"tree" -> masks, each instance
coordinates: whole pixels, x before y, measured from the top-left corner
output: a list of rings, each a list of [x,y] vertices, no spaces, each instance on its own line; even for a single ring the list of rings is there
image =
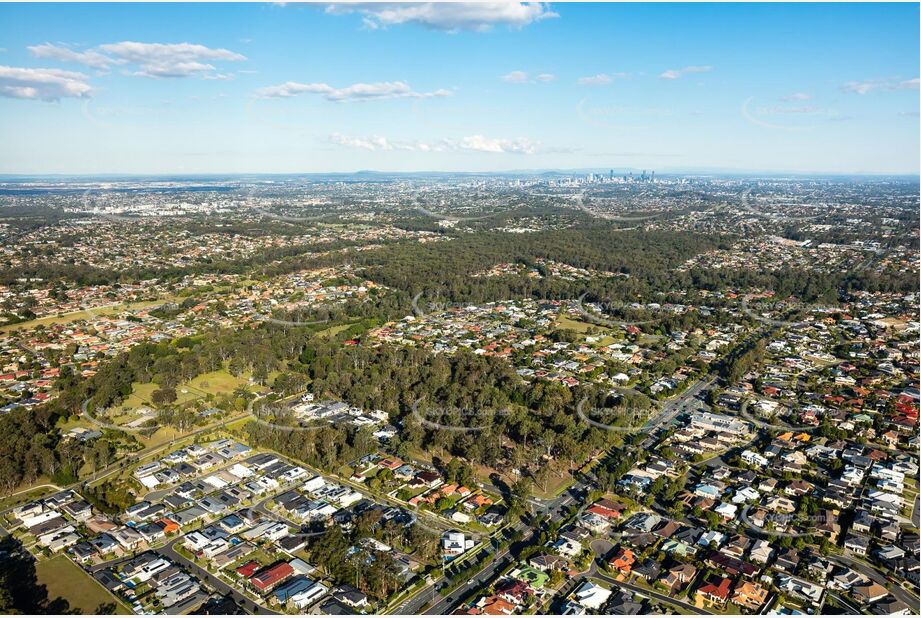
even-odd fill
[[[71,610],[68,601],[62,598],[49,599],[46,587],[38,583],[35,568],[35,560],[19,541],[9,536],[0,541],[0,554],[3,558],[0,562],[0,614],[68,614],[79,613],[79,610]]]
[[[175,388],[171,387],[163,387],[157,389],[151,393],[151,402],[155,405],[160,406],[169,404],[175,402],[177,399],[177,394]]]
[[[509,515],[520,517],[530,513],[530,504],[528,501],[531,496],[532,489],[530,480],[526,478],[519,478],[511,487],[509,503]]]
[[[704,517],[707,522],[707,524],[710,529],[716,529],[719,525],[721,521],[720,516],[714,511],[709,510],[704,513]]]

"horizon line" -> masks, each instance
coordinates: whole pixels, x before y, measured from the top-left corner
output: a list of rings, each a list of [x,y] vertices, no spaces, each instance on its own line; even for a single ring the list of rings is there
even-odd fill
[[[373,169],[360,169],[348,171],[325,171],[247,172],[189,171],[138,172],[0,172],[0,178],[33,177],[55,177],[90,178],[113,177],[188,177],[192,176],[211,177],[282,176],[333,176],[356,175],[473,175],[477,176],[571,174],[606,173],[614,172],[614,177],[641,171],[648,171],[660,176],[693,175],[728,175],[747,176],[768,175],[813,176],[894,177],[921,178],[921,170],[908,172],[858,171],[831,171],[753,170],[726,168],[664,168],[660,170],[633,168],[580,167],[576,168],[537,168],[511,169],[488,171],[454,170],[423,170],[389,171]]]

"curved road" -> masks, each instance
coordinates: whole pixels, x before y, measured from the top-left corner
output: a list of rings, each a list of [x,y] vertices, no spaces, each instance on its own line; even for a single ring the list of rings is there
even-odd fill
[[[174,562],[182,565],[188,570],[194,573],[199,580],[208,584],[211,588],[224,595],[230,595],[238,605],[248,612],[263,615],[274,615],[278,613],[259,605],[222,580],[218,578],[174,550],[173,546],[182,539],[180,538],[154,551]]]

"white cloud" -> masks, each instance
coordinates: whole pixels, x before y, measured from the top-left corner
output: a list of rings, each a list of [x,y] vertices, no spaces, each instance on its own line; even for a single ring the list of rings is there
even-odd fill
[[[670,69],[665,71],[658,76],[661,78],[671,80],[677,79],[687,74],[700,73],[708,72],[712,70],[711,66],[706,65],[702,66],[689,66],[679,69]]]
[[[223,48],[210,48],[200,45],[187,43],[173,44],[126,42],[101,45],[101,50],[114,56],[122,61],[139,65],[140,71],[136,74],[149,77],[182,77],[214,71],[214,66],[208,63],[214,61],[242,61],[246,59],[244,56]]]
[[[548,4],[537,2],[454,2],[447,3],[421,2],[419,3],[354,3],[334,4],[327,7],[327,12],[338,14],[357,12],[363,15],[365,26],[372,29],[408,23],[415,23],[431,29],[454,32],[463,30],[481,32],[487,31],[498,25],[520,28],[540,20],[558,17],[558,14],[550,10]]]
[[[583,77],[578,79],[577,82],[580,85],[606,85],[611,83],[616,79],[623,79],[628,77],[628,74],[623,72],[616,73],[600,73],[593,76]]]
[[[513,71],[505,75],[501,76],[501,80],[511,83],[524,83],[528,81],[528,74],[523,71]]]
[[[438,143],[432,144],[420,141],[393,141],[381,136],[370,136],[366,137],[356,136],[347,136],[336,133],[332,133],[329,138],[333,143],[352,148],[373,151],[391,151],[395,150],[420,152],[443,151],[447,149],[445,143]]]
[[[337,133],[330,135],[330,140],[334,143],[352,148],[372,151],[381,150],[393,150],[394,146],[385,138],[380,136],[360,137],[345,136]]]
[[[66,47],[46,43],[39,45],[26,47],[35,57],[82,64],[89,67],[104,70],[116,63],[115,59],[106,56],[94,50],[90,50],[79,52]]]
[[[5,66],[0,66],[0,96],[11,98],[28,99],[50,101],[57,101],[63,98],[85,98],[90,96],[92,89],[87,82],[87,76],[81,73],[47,68],[21,68]]]
[[[576,82],[580,85],[604,85],[609,84],[614,80],[610,75],[603,73],[592,76],[579,78]]]
[[[455,148],[462,150],[468,150],[481,152],[496,153],[534,154],[540,146],[539,142],[534,142],[526,138],[506,139],[502,139],[488,138],[481,135],[474,135],[462,138],[458,141],[450,140],[445,140],[446,143]]]
[[[842,90],[846,92],[852,92],[857,94],[864,95],[874,90],[886,87],[889,82],[886,80],[868,80],[861,82],[853,81],[845,83],[841,87]]]
[[[370,151],[390,151],[397,150],[421,152],[472,151],[500,154],[535,154],[540,146],[540,142],[534,142],[525,138],[507,139],[488,138],[481,135],[468,136],[459,139],[445,138],[434,142],[412,141],[395,141],[379,136],[347,136],[335,133],[328,138],[333,143],[351,148]]]
[[[325,83],[300,83],[290,81],[280,85],[265,87],[256,91],[256,96],[262,98],[287,98],[297,96],[301,94],[319,94],[331,101],[341,102],[401,98],[422,98],[445,97],[452,95],[450,91],[443,89],[430,92],[416,92],[407,84],[401,81],[391,82],[359,83],[343,88],[335,88]]]
[[[93,49],[78,51],[65,47],[48,43],[29,47],[30,52],[37,57],[77,63],[104,71],[114,66],[134,65],[139,69],[132,74],[156,78],[167,77],[185,77],[198,75],[211,78],[221,78],[222,74],[214,74],[215,68],[212,62],[234,62],[246,60],[244,56],[223,48],[210,48],[202,45],[187,43],[170,44],[124,41],[116,43],[104,44]]]
[[[786,101],[805,101],[813,99],[810,94],[799,92],[787,96],[781,97],[781,100]]]
[[[892,78],[876,78],[863,81],[853,81],[845,83],[840,87],[844,91],[864,95],[876,90],[891,91],[898,90],[919,89],[919,78],[904,80],[900,80]]]
[[[532,80],[527,72],[515,70],[500,77],[503,81],[510,83],[522,83],[547,82],[554,81],[557,77],[551,73],[543,73],[537,74]]]
[[[880,87],[879,83],[875,81],[868,81],[860,82],[852,81],[844,84],[840,87],[843,91],[856,93],[862,95],[869,93],[871,91]]]

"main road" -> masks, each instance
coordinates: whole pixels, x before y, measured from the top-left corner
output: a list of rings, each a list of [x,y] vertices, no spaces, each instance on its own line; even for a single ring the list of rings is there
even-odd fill
[[[452,609],[476,590],[481,589],[512,561],[508,547],[486,558],[487,563],[468,580],[445,596],[437,592],[447,582],[447,578],[443,576],[434,582],[427,585],[403,604],[387,613],[407,615],[420,614],[427,603],[434,602],[424,613],[430,615],[439,615],[450,614]],[[567,506],[573,502],[576,494],[583,493],[588,489],[584,483],[576,483],[551,501],[544,501],[538,510],[537,517],[548,515],[554,521],[559,521],[564,518]],[[511,528],[512,531],[526,532],[529,528],[522,521]],[[524,542],[526,542],[535,536],[533,529]]]
[[[489,582],[510,562],[507,549],[487,558],[487,564],[466,582],[446,596],[439,595],[437,591],[447,581],[444,576],[426,586],[401,605],[387,613],[407,615],[419,614],[428,602],[432,602],[431,606],[425,613],[431,615],[448,614],[458,603]],[[641,431],[650,435],[647,441],[652,440],[651,434],[672,422],[685,408],[685,404],[711,386],[717,379],[716,375],[708,374],[683,391],[680,395],[666,402],[658,413],[654,416],[642,427]],[[579,481],[555,499],[545,502],[539,510],[539,514],[549,514],[552,520],[558,521],[564,518],[564,507],[573,501],[576,492],[585,493],[590,487]],[[631,585],[617,584],[645,593],[654,598],[675,604],[675,602],[657,593]],[[684,609],[698,613],[708,613],[686,604]],[[522,522],[512,528],[523,532],[528,528]],[[533,531],[528,540],[534,536]]]
[[[641,445],[643,449],[648,449],[656,439],[652,436],[656,431],[667,426],[680,414],[685,411],[688,403],[714,384],[718,378],[713,374],[707,374],[699,379],[676,397],[665,402],[660,410],[643,425],[639,431],[648,435]]]

